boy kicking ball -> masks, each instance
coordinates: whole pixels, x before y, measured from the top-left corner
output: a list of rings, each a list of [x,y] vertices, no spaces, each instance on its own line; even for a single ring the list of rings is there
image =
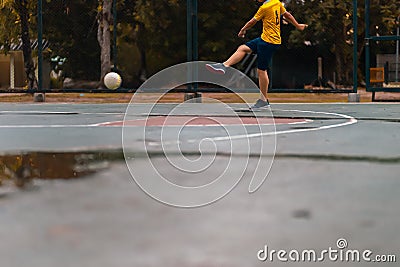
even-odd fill
[[[254,110],[258,109],[269,108],[269,103],[267,98],[267,94],[269,83],[269,78],[266,70],[269,65],[274,53],[279,47],[281,43],[280,26],[281,15],[289,22],[295,26],[299,30],[303,30],[309,25],[303,24],[299,24],[296,20],[285,8],[279,0],[257,0],[258,2],[263,3],[258,10],[254,17],[248,21],[238,33],[239,37],[244,38],[247,30],[253,27],[258,21],[262,21],[263,25],[263,29],[261,37],[255,39],[248,42],[243,45],[239,46],[237,50],[229,59],[222,63],[210,64],[206,64],[207,69],[213,72],[221,74],[225,74],[226,68],[236,64],[242,60],[246,54],[253,53],[257,54],[257,64],[259,80],[259,86],[261,93],[261,97],[250,109]]]

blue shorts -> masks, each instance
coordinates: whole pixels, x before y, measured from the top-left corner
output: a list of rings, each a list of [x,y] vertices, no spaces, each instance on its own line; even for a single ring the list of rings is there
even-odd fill
[[[259,37],[259,38],[254,39],[244,44],[247,46],[251,49],[253,53],[257,54],[257,65],[258,69],[266,71],[269,66],[274,52],[281,46],[278,44],[273,44],[266,42]]]

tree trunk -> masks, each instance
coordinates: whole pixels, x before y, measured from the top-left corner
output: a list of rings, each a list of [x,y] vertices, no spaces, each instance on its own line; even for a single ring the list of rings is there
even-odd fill
[[[23,47],[24,67],[27,78],[28,84],[28,89],[38,89],[38,84],[35,73],[35,66],[33,62],[31,45],[29,33],[29,14],[27,4],[28,6],[28,0],[15,0],[16,7],[21,21],[21,36]]]
[[[98,31],[97,35],[98,41],[101,51],[101,76],[100,81],[103,87],[103,79],[106,74],[111,71],[111,42],[110,25],[112,25],[112,12],[111,14],[113,0],[102,0],[102,9],[98,17]]]
[[[147,78],[147,67],[146,52],[146,48],[145,41],[143,41],[145,37],[145,26],[143,23],[139,23],[138,26],[138,32],[137,37],[138,35],[137,41],[136,41],[140,55],[141,63],[138,77],[139,76],[140,81],[144,82]]]

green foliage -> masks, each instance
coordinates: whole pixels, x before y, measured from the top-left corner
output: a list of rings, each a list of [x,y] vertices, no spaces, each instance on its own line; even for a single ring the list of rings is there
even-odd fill
[[[135,25],[135,41],[140,48],[145,49],[148,54],[150,72],[158,71],[167,66],[183,61],[186,57],[186,5],[182,5],[184,1],[171,0],[165,1],[157,1],[137,0],[132,18]]]
[[[0,47],[3,46],[4,50],[0,52],[7,53],[12,43],[19,43],[21,32],[21,19],[18,13],[18,5],[19,1],[8,0],[4,0],[0,6],[0,24],[2,25],[2,29],[0,32]],[[27,2],[28,11],[31,15],[35,13],[35,1],[31,0]],[[30,30],[30,34],[33,34],[33,26]],[[36,23],[36,19],[32,24],[34,26]]]
[[[117,25],[112,25],[112,29],[117,31],[118,58],[117,63],[125,81],[137,84],[141,75],[149,76],[167,66],[186,61],[186,0],[117,0],[118,21]],[[77,79],[94,80],[98,79],[100,72],[100,50],[97,40],[97,32],[98,0],[44,0],[43,5],[43,37],[51,43],[47,58],[58,55],[68,59],[64,66],[67,76]],[[353,29],[352,0],[287,0],[287,8],[299,21],[311,25],[305,32],[295,31],[292,25],[282,25],[282,31],[284,43],[283,47],[302,49],[306,40],[319,51],[333,54],[336,60],[338,79],[348,83],[351,79],[352,71],[352,61]],[[199,52],[200,60],[220,61],[225,59],[235,50],[238,45],[252,38],[259,36],[261,31],[261,22],[255,28],[249,31],[245,39],[238,38],[237,34],[240,29],[255,13],[258,7],[254,1],[244,0],[216,1],[198,0],[199,37]],[[395,20],[400,13],[397,0],[371,0],[371,35],[393,35],[396,27]],[[0,8],[0,22],[4,30],[0,31],[0,44],[6,48],[20,37],[20,20],[14,6],[15,1],[7,0]],[[360,56],[363,50],[364,24],[364,1],[359,1],[358,12],[358,50]],[[29,4],[30,20],[30,37],[37,38],[36,9],[37,0],[28,0]],[[392,43],[386,42],[375,46],[372,51],[376,53],[382,51],[391,51]]]
[[[75,79],[90,80],[97,80],[100,74],[100,68],[98,67],[100,63],[100,50],[97,41],[97,26],[96,21],[98,0],[75,0],[73,1],[48,1],[43,4],[43,38],[49,40],[50,44],[50,49],[47,58],[57,56],[66,57],[67,61],[64,68],[67,76]]]
[[[0,33],[0,46],[4,46],[4,51],[1,51],[7,53],[9,50],[10,46],[14,40],[17,40],[20,30],[19,32],[19,27],[17,27],[18,21],[18,16],[14,10],[11,3],[5,5],[0,8],[0,23],[3,27],[3,29]]]
[[[247,21],[253,17],[259,7],[248,0],[233,0],[231,1],[199,1],[199,52],[201,59],[205,60],[218,61],[224,60],[241,44],[249,39],[260,35],[260,25],[249,31],[245,39],[237,37],[238,32]]]
[[[298,19],[310,25],[310,27],[304,32],[293,31],[290,35],[289,42],[292,46],[302,46],[305,40],[309,41],[316,46],[329,49],[334,55],[336,60],[336,68],[339,80],[345,83],[351,82],[352,72],[353,30],[353,0],[291,0],[287,7]],[[395,26],[395,18],[399,15],[398,0],[387,0],[383,1],[375,0],[371,0],[370,18],[371,26],[369,30],[372,35],[393,35]],[[363,39],[365,35],[364,14],[364,1],[358,1],[358,49],[360,57],[363,50]],[[374,50],[375,53],[386,50],[388,46],[392,46],[394,44],[386,43],[380,43]]]

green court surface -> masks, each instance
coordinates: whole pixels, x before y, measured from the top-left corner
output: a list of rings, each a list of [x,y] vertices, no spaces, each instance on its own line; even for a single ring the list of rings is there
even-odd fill
[[[252,114],[241,114],[240,122],[222,114],[210,104],[189,104],[172,115],[175,104],[160,104],[151,115],[145,113],[146,105],[140,106],[135,114],[124,114],[128,104],[0,104],[0,159],[3,184],[0,188],[0,240],[0,266],[14,267],[25,266],[39,267],[96,266],[172,266],[204,267],[219,266],[282,266],[288,263],[278,259],[277,254],[263,262],[257,256],[262,249],[292,251],[316,250],[318,257],[321,251],[332,249],[340,252],[370,250],[371,266],[399,266],[396,262],[377,263],[378,256],[386,256],[387,261],[400,260],[399,212],[400,190],[400,104],[349,104],[334,103],[330,104],[271,104],[274,124],[270,115],[261,113],[256,114],[261,123],[255,123]],[[208,182],[224,171],[242,175],[240,181],[229,194],[214,203],[197,208],[178,208],[156,201],[142,190],[132,177],[132,173],[146,178],[154,172],[148,168],[148,156],[158,173],[171,177],[173,182],[190,185]],[[182,157],[196,162],[200,157],[214,164],[204,172],[191,173],[170,165],[175,162],[179,163]],[[361,262],[329,259],[328,254],[318,263],[288,260],[293,266],[308,266],[315,264],[325,266],[366,266],[366,260],[361,258]],[[250,194],[248,190],[256,164],[265,165],[272,164],[258,190]],[[123,118],[129,130],[129,147],[124,150],[134,158],[134,170],[129,170],[123,156]],[[206,146],[199,150],[201,140],[214,141],[218,150],[216,154],[214,146]],[[25,187],[19,188],[13,183],[27,179]],[[269,146],[264,150],[256,150],[261,141]],[[244,104],[231,104],[231,108],[241,108]],[[338,241],[346,241],[347,245],[339,248]],[[176,129],[180,129],[177,142]],[[145,127],[143,121],[152,123]],[[228,170],[223,169],[227,162]]]

